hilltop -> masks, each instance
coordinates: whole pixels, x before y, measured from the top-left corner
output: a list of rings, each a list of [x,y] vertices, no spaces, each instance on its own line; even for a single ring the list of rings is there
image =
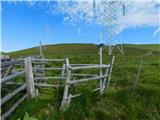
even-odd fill
[[[98,45],[92,44],[58,44],[56,45],[44,45],[43,48],[44,55],[47,57],[51,57],[56,55],[79,54],[97,54],[98,51],[97,46]],[[131,54],[140,54],[138,53],[140,52],[136,53],[137,49],[138,49],[143,52],[148,51],[160,52],[160,44],[155,44],[147,45],[143,44],[141,45],[129,44],[125,44],[124,47],[124,51],[125,55]],[[18,51],[7,53],[9,54],[13,57],[23,56],[30,55],[38,55],[39,53],[39,46],[38,46],[36,47],[35,47]],[[107,46],[103,49],[106,51],[108,50]],[[118,54],[117,48],[114,52],[116,54]],[[135,49],[135,52],[132,50]]]

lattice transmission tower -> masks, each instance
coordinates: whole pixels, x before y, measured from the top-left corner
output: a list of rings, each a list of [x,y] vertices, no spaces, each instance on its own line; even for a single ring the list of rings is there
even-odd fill
[[[101,7],[103,7],[102,20],[103,21],[101,21],[104,27],[103,30],[103,41],[106,41],[108,45],[108,55],[111,55],[114,48],[117,47],[122,55],[124,55],[123,47],[121,39],[121,35],[120,34],[118,38],[118,34],[117,36],[119,28],[119,27],[117,23],[118,18],[123,15],[124,17],[125,13],[125,5],[120,1],[122,0],[105,0],[101,2]],[[95,0],[94,3],[95,5]]]

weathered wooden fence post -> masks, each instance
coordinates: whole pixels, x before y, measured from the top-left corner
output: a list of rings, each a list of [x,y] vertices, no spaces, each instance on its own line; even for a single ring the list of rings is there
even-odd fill
[[[69,84],[70,80],[71,70],[69,68],[69,60],[70,59],[66,58],[66,67],[67,77],[65,83],[63,96],[61,104],[61,109],[64,110],[68,105],[70,101],[71,100],[67,97],[69,97],[68,94]]]
[[[99,65],[102,66],[103,62],[103,54],[102,56],[103,48],[103,44],[99,44]],[[103,90],[103,79],[101,78],[100,81],[100,94],[102,95],[104,91]],[[102,78],[103,73],[102,68],[100,68],[100,78],[101,76]]]
[[[65,67],[66,65],[64,63],[62,68],[64,69],[61,71],[61,77],[64,78],[65,72]]]
[[[42,44],[40,40],[40,46],[39,47],[40,53],[40,57],[43,58],[44,58],[42,47]]]
[[[111,65],[108,77],[107,86],[107,90],[109,88],[110,80],[112,72],[114,62],[115,58],[115,56],[113,56],[112,59]]]
[[[42,72],[42,76],[45,77],[45,69],[44,71],[45,65],[44,57],[43,53],[42,42],[40,40],[40,46],[39,47],[40,53],[40,57],[42,60],[42,66],[41,67],[43,68]]]
[[[103,92],[105,90],[106,86],[106,82],[107,78],[105,77],[103,81]],[[109,68],[106,68],[104,74],[106,76],[107,76],[109,72]]]
[[[140,73],[142,66],[142,65],[144,61],[145,60],[141,60],[138,66],[138,70],[136,75],[135,78],[133,85],[133,87],[134,89],[137,85]]]
[[[32,66],[31,58],[29,57],[24,59],[25,66],[26,80],[27,92],[29,97],[34,97],[36,95],[34,81],[33,73]]]

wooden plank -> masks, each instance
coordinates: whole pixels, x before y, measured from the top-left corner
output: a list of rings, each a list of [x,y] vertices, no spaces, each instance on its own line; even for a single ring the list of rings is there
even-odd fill
[[[109,76],[107,75],[103,75],[105,76],[100,76],[96,77],[88,78],[78,80],[74,80],[67,83],[69,84],[75,84],[79,83],[84,82],[95,80],[101,79]]]
[[[135,78],[133,86],[134,89],[137,85],[140,74],[140,73],[144,60],[141,60],[138,66],[138,70],[136,75]]]
[[[41,65],[37,65],[37,66],[34,67],[36,68],[41,68]]]
[[[14,73],[16,71],[24,71],[24,69],[14,69]]]
[[[62,68],[64,68],[61,72],[61,77],[63,78],[67,78],[65,76],[66,68],[66,64],[63,64]],[[64,83],[62,81],[62,79],[60,79],[59,84],[60,84]]]
[[[98,64],[70,64],[70,66],[85,66],[96,65],[100,65]]]
[[[26,78],[26,83],[28,96],[30,97],[34,97],[36,94],[34,84],[34,80],[32,68],[31,58],[29,57],[24,59],[25,63]]]
[[[97,88],[96,88],[91,91],[94,92],[101,90],[101,87]]]
[[[65,66],[67,65],[63,64],[62,68],[64,69],[61,71],[61,77],[64,77],[65,73],[65,69],[66,71]]]
[[[71,95],[66,98],[67,100],[70,99],[81,96],[83,94],[81,93],[79,94]]]
[[[95,77],[99,75],[97,74],[76,74],[72,73],[71,76],[82,76],[86,77],[87,76],[91,76]]]
[[[33,64],[47,64],[49,62],[44,61],[40,62],[32,61]]]
[[[99,47],[100,45],[99,50],[99,65],[102,66],[103,64],[103,54],[102,56],[103,48],[103,47],[100,43]],[[103,92],[103,78],[100,78],[100,93],[102,96]],[[103,72],[101,68],[100,70],[100,74],[99,72],[100,77],[104,75],[103,74],[102,72]]]
[[[65,70],[65,68],[33,68],[33,70]]]
[[[12,66],[9,66],[3,76],[4,77],[5,77],[10,74],[14,67],[14,65],[10,65]]]
[[[112,59],[111,65],[108,78],[107,84],[107,88],[109,88],[110,81],[112,72],[114,62],[115,58],[115,56],[113,56]]]
[[[43,69],[42,72],[42,76],[45,77],[45,70]],[[45,64],[43,62],[42,66],[43,67],[41,68],[45,68]]]
[[[38,80],[39,79],[43,80],[52,79],[65,79],[65,77],[34,77],[34,80]]]
[[[13,60],[15,61],[12,60],[10,61],[6,61],[1,63],[1,67],[3,68],[7,67],[11,65],[19,64],[23,64],[23,61],[21,60]]]
[[[107,78],[104,78],[103,83],[103,89],[104,87],[105,89],[106,85]],[[109,77],[109,68],[106,68],[104,75],[108,75]]]
[[[98,88],[96,88],[91,91],[91,92],[95,92],[100,90],[102,88],[100,87]],[[105,87],[106,86],[101,87],[104,89]]]
[[[18,72],[8,76],[1,79],[1,83],[5,82],[12,79],[25,73],[25,71],[20,71],[22,72]]]
[[[68,92],[69,86],[70,85],[66,84],[70,82],[71,72],[71,70],[69,68],[69,60],[70,59],[66,58],[66,67],[67,75],[65,83],[64,91],[62,100],[61,105],[61,109],[64,110],[68,105],[70,100],[67,100],[68,96]]]
[[[44,58],[42,46],[41,40],[40,42],[40,46],[39,47],[40,53],[40,57],[43,58]]]
[[[20,82],[7,82],[4,84],[9,85],[22,85],[24,83]]]
[[[13,97],[18,93],[26,88],[26,84],[24,84],[22,85],[15,90],[11,93],[10,93],[6,96],[1,99],[1,101],[0,105],[2,105]]]
[[[65,62],[65,59],[32,59],[32,61],[42,61],[55,62]]]
[[[35,86],[42,87],[56,87],[65,86],[63,85],[56,84],[58,85],[56,85],[44,83],[35,83]]]
[[[16,109],[20,104],[21,103],[27,98],[27,94],[25,94],[22,98],[17,101],[10,109],[1,116],[1,120],[4,120]]]
[[[79,94],[71,95],[66,98],[66,99],[70,99],[81,96],[82,95],[84,94],[80,93]],[[101,87],[91,90],[91,92],[95,92],[100,90],[102,88]]]
[[[107,68],[111,66],[109,64],[107,65],[102,64],[104,65],[99,66],[101,65],[95,65],[85,66],[71,67],[69,68],[72,70],[85,69],[97,68],[101,69],[102,68]]]
[[[43,54],[43,50],[41,40],[40,43],[40,57],[41,59],[45,59]],[[44,69],[40,72],[42,72],[42,76],[45,77],[45,70]],[[43,68],[45,68],[45,63],[44,63],[40,66]]]

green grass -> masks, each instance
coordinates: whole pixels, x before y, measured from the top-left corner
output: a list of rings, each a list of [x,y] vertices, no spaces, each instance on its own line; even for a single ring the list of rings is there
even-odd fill
[[[84,94],[82,97],[76,98],[71,101],[71,106],[67,111],[63,112],[59,112],[59,97],[60,99],[59,93],[62,89],[57,90],[55,89],[41,89],[38,97],[31,99],[27,100],[11,115],[9,119],[16,120],[24,117],[25,113],[27,113],[34,118],[41,120],[47,119],[48,120],[111,120],[160,120],[160,76],[159,72],[160,62],[160,53],[157,49],[157,45],[146,46],[146,45],[140,47],[135,45],[133,46],[126,45],[124,49],[126,55],[121,56],[116,48],[113,54],[117,57],[116,58],[111,79],[110,89],[106,90],[104,95],[100,96],[99,93],[90,93],[87,87],[80,88]],[[68,57],[70,59],[70,63],[98,63],[98,51],[96,45],[88,44],[69,44],[67,45],[64,44],[60,45],[49,45],[45,47],[45,51],[44,53],[46,58],[64,58]],[[11,57],[17,57],[21,55],[27,56],[28,55],[38,55],[39,53],[38,48],[29,49],[10,53]],[[133,90],[132,88],[135,75],[139,63],[141,59],[144,59],[144,62],[137,87]],[[103,62],[108,64],[111,60],[111,56],[106,55],[107,48],[104,48],[103,56],[104,56]],[[153,50],[152,55],[146,56],[147,50]]]
[[[159,51],[160,53],[160,44],[141,44],[137,45],[131,44],[130,45],[126,45],[127,47],[131,47],[140,49],[144,49],[154,51]]]

